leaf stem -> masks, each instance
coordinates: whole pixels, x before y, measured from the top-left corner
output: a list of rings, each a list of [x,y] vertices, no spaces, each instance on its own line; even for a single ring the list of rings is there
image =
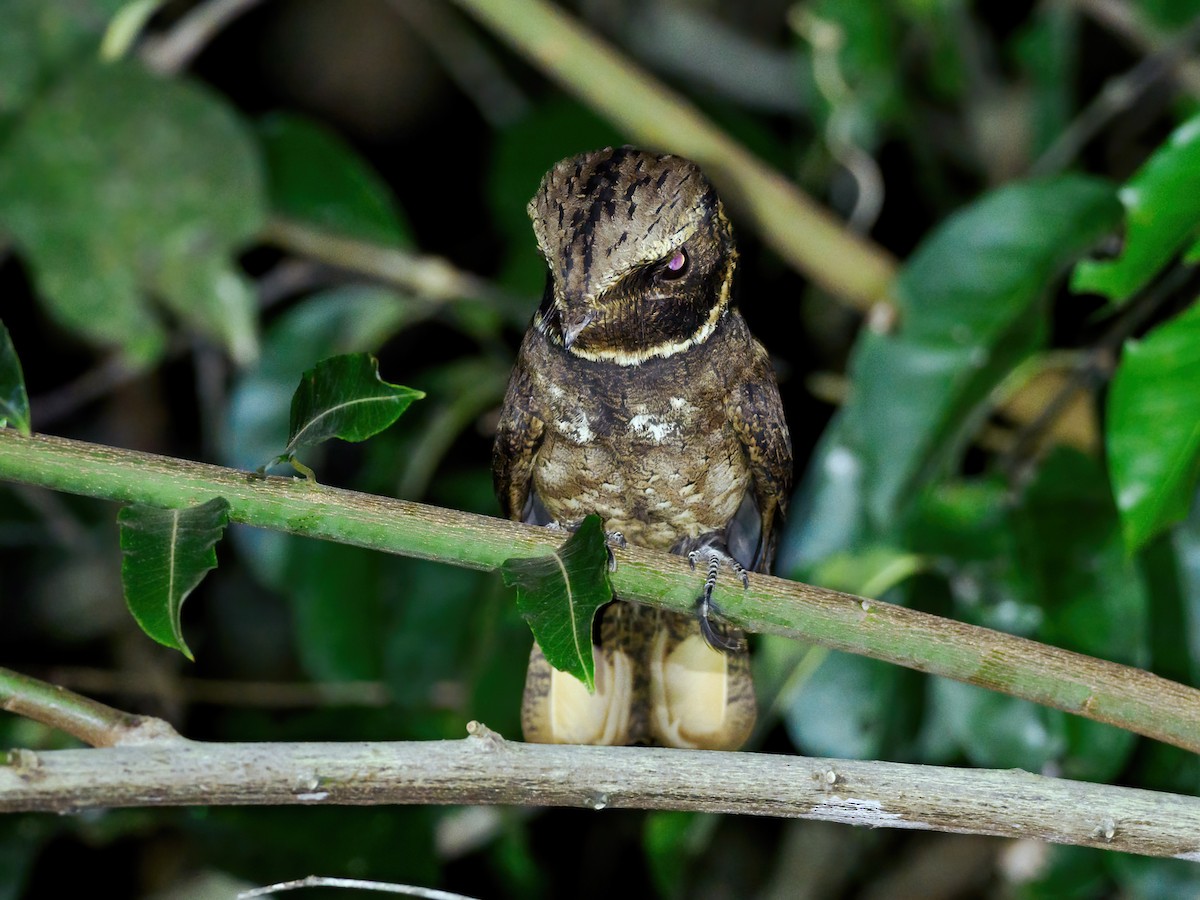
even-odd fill
[[[713,597],[726,619],[747,630],[776,634],[864,655],[1017,696],[1200,752],[1200,691],[1136,669],[899,606],[757,574],[747,589],[729,579],[719,583]],[[508,558],[548,552],[560,542],[560,533],[483,516],[308,483],[42,435],[25,437],[11,430],[0,430],[0,478],[98,498],[172,508],[225,497],[233,521],[476,569],[495,570]],[[619,565],[611,579],[617,596],[676,611],[691,612],[700,586],[684,558],[633,547],[613,551]]]

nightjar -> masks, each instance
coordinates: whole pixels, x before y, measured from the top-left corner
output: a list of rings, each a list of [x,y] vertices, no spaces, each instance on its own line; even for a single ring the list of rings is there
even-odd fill
[[[525,738],[537,742],[609,744],[643,743],[686,748],[736,749],[749,737],[757,713],[744,633],[709,619],[708,601],[718,566],[769,572],[792,477],[791,447],[775,378],[767,355],[730,301],[737,254],[729,222],[713,187],[693,163],[676,156],[609,148],[561,161],[547,173],[528,208],[540,250],[549,267],[545,295],[522,344],[503,405],[492,461],[496,491],[504,514],[519,521],[572,527],[594,512],[632,545],[680,553],[705,562],[709,575],[696,617],[616,600],[602,610],[595,627],[596,692],[549,666],[535,643],[531,654],[522,708]]]

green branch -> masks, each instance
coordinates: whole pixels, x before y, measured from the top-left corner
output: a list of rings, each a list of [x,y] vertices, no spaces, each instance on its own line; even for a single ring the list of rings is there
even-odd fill
[[[726,578],[713,595],[726,618],[747,630],[781,635],[871,657],[1021,697],[1200,752],[1200,691],[1148,673],[1020,638],[901,607],[767,576],[755,575],[748,590]],[[108,500],[177,507],[225,497],[233,521],[477,569],[494,570],[508,558],[548,552],[561,541],[561,535],[503,520],[324,486],[46,436],[25,437],[11,430],[0,430],[0,478]],[[692,611],[699,586],[696,575],[680,557],[630,547],[615,553],[619,565],[611,580],[618,596],[677,611]]]
[[[158,741],[178,741],[182,738],[163,720],[123,712],[96,701],[10,670],[0,667],[0,710],[23,716],[67,733],[95,747],[125,746]]]
[[[636,141],[691,157],[712,179],[724,199],[785,260],[851,306],[864,311],[886,298],[885,291],[896,264],[883,248],[847,230],[844,223],[711,122],[699,110],[569,16],[543,0],[455,0],[461,6],[548,75]]]

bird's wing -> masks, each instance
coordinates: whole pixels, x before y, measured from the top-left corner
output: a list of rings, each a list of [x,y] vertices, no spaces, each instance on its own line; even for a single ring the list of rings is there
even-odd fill
[[[746,498],[730,526],[727,542],[734,555],[747,567],[760,572],[770,572],[778,536],[776,527],[783,518],[792,484],[793,466],[790,438],[775,377],[765,350],[756,344],[754,360],[745,377],[730,393],[726,402],[726,415],[745,452],[752,473],[752,484]],[[735,548],[740,548],[747,559],[741,559]]]
[[[537,415],[533,385],[523,346],[510,380],[502,407],[493,450],[493,483],[503,516],[514,520],[544,524],[536,509],[540,506],[531,490],[534,457],[543,439],[545,420]]]

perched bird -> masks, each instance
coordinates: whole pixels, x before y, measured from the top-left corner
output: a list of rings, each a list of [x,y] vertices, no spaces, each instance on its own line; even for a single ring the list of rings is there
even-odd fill
[[[604,607],[595,627],[596,692],[549,666],[535,642],[530,660],[521,712],[527,741],[606,744],[644,743],[685,748],[737,749],[755,724],[756,708],[745,634],[710,619],[710,595],[721,565],[745,579],[745,570],[769,571],[792,477],[791,447],[777,385],[767,354],[730,301],[737,256],[731,228],[713,187],[692,161],[628,148],[608,148],[561,161],[548,172],[528,207],[539,248],[549,267],[545,295],[522,344],[504,401],[492,458],[495,487],[504,515],[519,521],[572,527],[593,512],[630,544],[680,553],[704,564],[708,574],[696,617],[619,601]]]

